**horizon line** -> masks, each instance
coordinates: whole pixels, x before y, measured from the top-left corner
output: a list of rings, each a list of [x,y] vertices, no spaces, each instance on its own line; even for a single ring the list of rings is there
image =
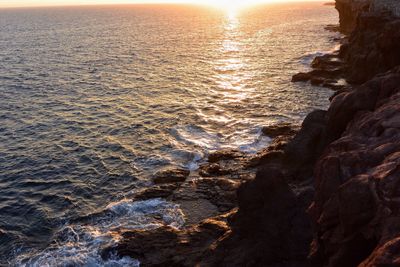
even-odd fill
[[[9,9],[44,8],[52,8],[73,7],[84,7],[103,6],[107,6],[144,5],[161,5],[159,4],[168,5],[183,5],[206,6],[211,6],[207,3],[195,2],[188,2],[184,0],[174,0],[166,1],[158,1],[146,2],[142,1],[127,3],[128,2],[110,3],[86,3],[78,4],[80,3],[68,4],[59,4],[29,5],[1,6],[0,4],[0,9]],[[298,0],[268,0],[263,3],[259,3],[263,5],[266,4],[274,4],[295,3],[319,2],[326,3],[334,3],[333,0]]]

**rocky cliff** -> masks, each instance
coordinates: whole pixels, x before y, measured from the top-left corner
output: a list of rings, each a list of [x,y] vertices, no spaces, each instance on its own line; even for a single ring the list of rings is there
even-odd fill
[[[285,146],[281,160],[266,162],[257,174],[256,178],[240,187],[238,194],[239,209],[231,223],[231,232],[214,251],[218,260],[211,265],[239,266],[400,266],[400,91],[400,24],[398,16],[400,1],[389,1],[337,0],[336,6],[340,13],[341,27],[351,33],[338,54],[319,57],[313,63],[315,69],[308,78],[313,82],[322,81],[319,77],[332,79],[336,75],[342,75],[353,85],[338,91],[332,99],[331,105],[327,111],[315,111],[306,118],[299,133]],[[305,209],[312,219],[312,228],[308,223]],[[311,231],[313,235],[313,242],[308,243]],[[309,187],[309,181],[313,181],[315,188]]]
[[[336,2],[335,6],[339,13],[339,17],[340,27],[341,30],[346,33],[350,33],[355,27],[357,20],[358,17],[360,13],[365,12],[370,9],[370,4],[371,0],[336,0]]]
[[[398,0],[336,0],[335,6],[339,13],[340,27],[343,32],[347,33],[351,33],[356,26],[360,14],[368,12],[375,14],[384,13],[390,14],[392,16],[396,17],[400,17],[400,8]]]

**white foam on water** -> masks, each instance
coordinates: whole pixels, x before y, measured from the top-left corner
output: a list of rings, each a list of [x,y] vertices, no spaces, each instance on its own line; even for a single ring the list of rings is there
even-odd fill
[[[198,168],[199,164],[204,156],[211,152],[219,150],[238,150],[245,153],[253,154],[268,146],[272,139],[267,136],[263,135],[261,126],[250,127],[242,130],[237,130],[228,135],[223,136],[217,133],[211,133],[204,129],[199,130],[195,127],[180,128],[175,130],[177,141],[174,140],[170,142],[176,147],[180,147],[182,142],[194,144],[200,149],[200,152],[195,154],[195,155],[185,167],[189,168],[191,170]]]
[[[55,234],[54,239],[48,248],[42,251],[30,251],[17,257],[15,261],[12,265],[16,266],[33,267],[81,266],[90,267],[100,266],[113,267],[137,267],[141,265],[138,260],[127,257],[120,258],[115,255],[109,255],[105,261],[101,256],[101,252],[103,248],[114,245],[121,238],[120,233],[126,230],[142,229],[142,230],[158,228],[163,225],[168,225],[178,228],[182,227],[185,222],[183,214],[178,205],[166,201],[161,199],[154,199],[143,201],[125,200],[109,204],[104,211],[90,219],[90,223],[80,224],[69,224],[64,226]]]
[[[304,55],[300,58],[300,63],[308,67],[310,67],[310,65],[315,58],[319,56],[322,56],[328,53],[328,51],[325,52],[321,51],[317,51],[315,52],[314,52]]]
[[[258,152],[262,149],[268,147],[271,141],[271,138],[267,136],[263,135],[261,129],[259,129],[256,134],[250,135],[252,134],[247,133],[247,135],[243,134],[242,138],[238,138],[238,140],[234,142],[233,143],[232,145],[237,147],[239,151],[244,152],[249,154],[253,154]]]

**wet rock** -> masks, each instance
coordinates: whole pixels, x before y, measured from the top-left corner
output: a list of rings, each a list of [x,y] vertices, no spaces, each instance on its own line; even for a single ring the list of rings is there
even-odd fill
[[[329,25],[325,26],[325,30],[333,32],[340,32],[341,30],[340,25],[338,24],[336,25]]]
[[[201,199],[205,199],[209,201],[221,212],[226,212],[236,207],[237,203],[237,198],[236,191],[242,182],[242,180],[236,180],[230,179],[226,177],[214,177],[212,178],[200,178],[196,179],[189,184],[182,186],[175,194],[173,200],[176,202],[195,200]]]
[[[310,80],[312,76],[310,73],[301,73],[303,72],[296,74],[292,77],[292,82],[305,82]]]
[[[219,208],[209,200],[205,198],[194,198],[190,200],[174,200],[174,203],[177,203],[185,216],[185,224],[190,225],[197,224],[206,219],[220,215],[221,213]]]
[[[220,164],[216,163],[212,163],[214,164],[207,164],[200,166],[200,170],[199,171],[200,175],[204,177],[208,177],[224,175],[231,173],[231,170],[223,168]]]
[[[332,69],[336,68],[341,67],[343,66],[343,62],[341,58],[339,57],[338,53],[331,53],[333,54],[328,54],[320,56],[318,56],[312,61],[311,65],[313,68],[326,69]]]
[[[293,135],[296,133],[297,129],[298,128],[293,126],[293,125],[286,123],[282,123],[282,124],[267,126],[263,127],[262,130],[263,134],[273,138],[280,136],[284,136]]]
[[[169,169],[161,171],[160,171],[154,174],[153,177],[153,182],[156,184],[175,183],[180,182],[184,182],[190,174],[190,170],[180,169]]]
[[[181,230],[168,226],[164,226],[153,230],[145,231],[137,230],[124,233],[122,240],[116,247],[106,250],[103,255],[110,254],[110,250],[115,252],[120,256],[129,256],[137,259],[141,262],[141,266],[194,266],[201,261],[204,253],[215,241],[226,233],[229,229],[226,223],[226,217],[221,216],[214,218],[208,219],[198,224],[185,229]]]
[[[334,53],[316,57],[312,63],[313,70],[307,73],[298,73],[292,77],[292,82],[305,82],[310,81],[311,84],[330,88],[334,90],[339,90],[345,88],[346,84],[338,82],[345,77],[345,71],[344,64],[340,57],[338,52],[334,52]]]
[[[146,188],[136,193],[134,197],[135,200],[145,200],[157,198],[167,198],[173,194],[174,190],[175,190],[179,187],[175,184],[166,184],[164,185],[155,186],[147,188]]]
[[[208,156],[208,162],[211,163],[215,163],[224,160],[231,160],[243,157],[243,153],[240,152],[235,150],[223,150],[219,151],[213,152]]]

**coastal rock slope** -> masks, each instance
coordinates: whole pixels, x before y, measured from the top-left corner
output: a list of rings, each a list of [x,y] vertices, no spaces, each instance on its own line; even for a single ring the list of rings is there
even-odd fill
[[[332,133],[336,134],[345,128],[339,139],[330,144],[319,159],[315,167],[315,199],[309,210],[313,219],[315,235],[310,255],[324,266],[356,266],[361,263],[361,266],[390,266],[380,264],[390,264],[394,267],[400,256],[399,244],[400,230],[400,186],[400,68],[384,75],[377,77],[352,91],[341,94],[334,98],[328,113],[329,127],[336,127]]]

